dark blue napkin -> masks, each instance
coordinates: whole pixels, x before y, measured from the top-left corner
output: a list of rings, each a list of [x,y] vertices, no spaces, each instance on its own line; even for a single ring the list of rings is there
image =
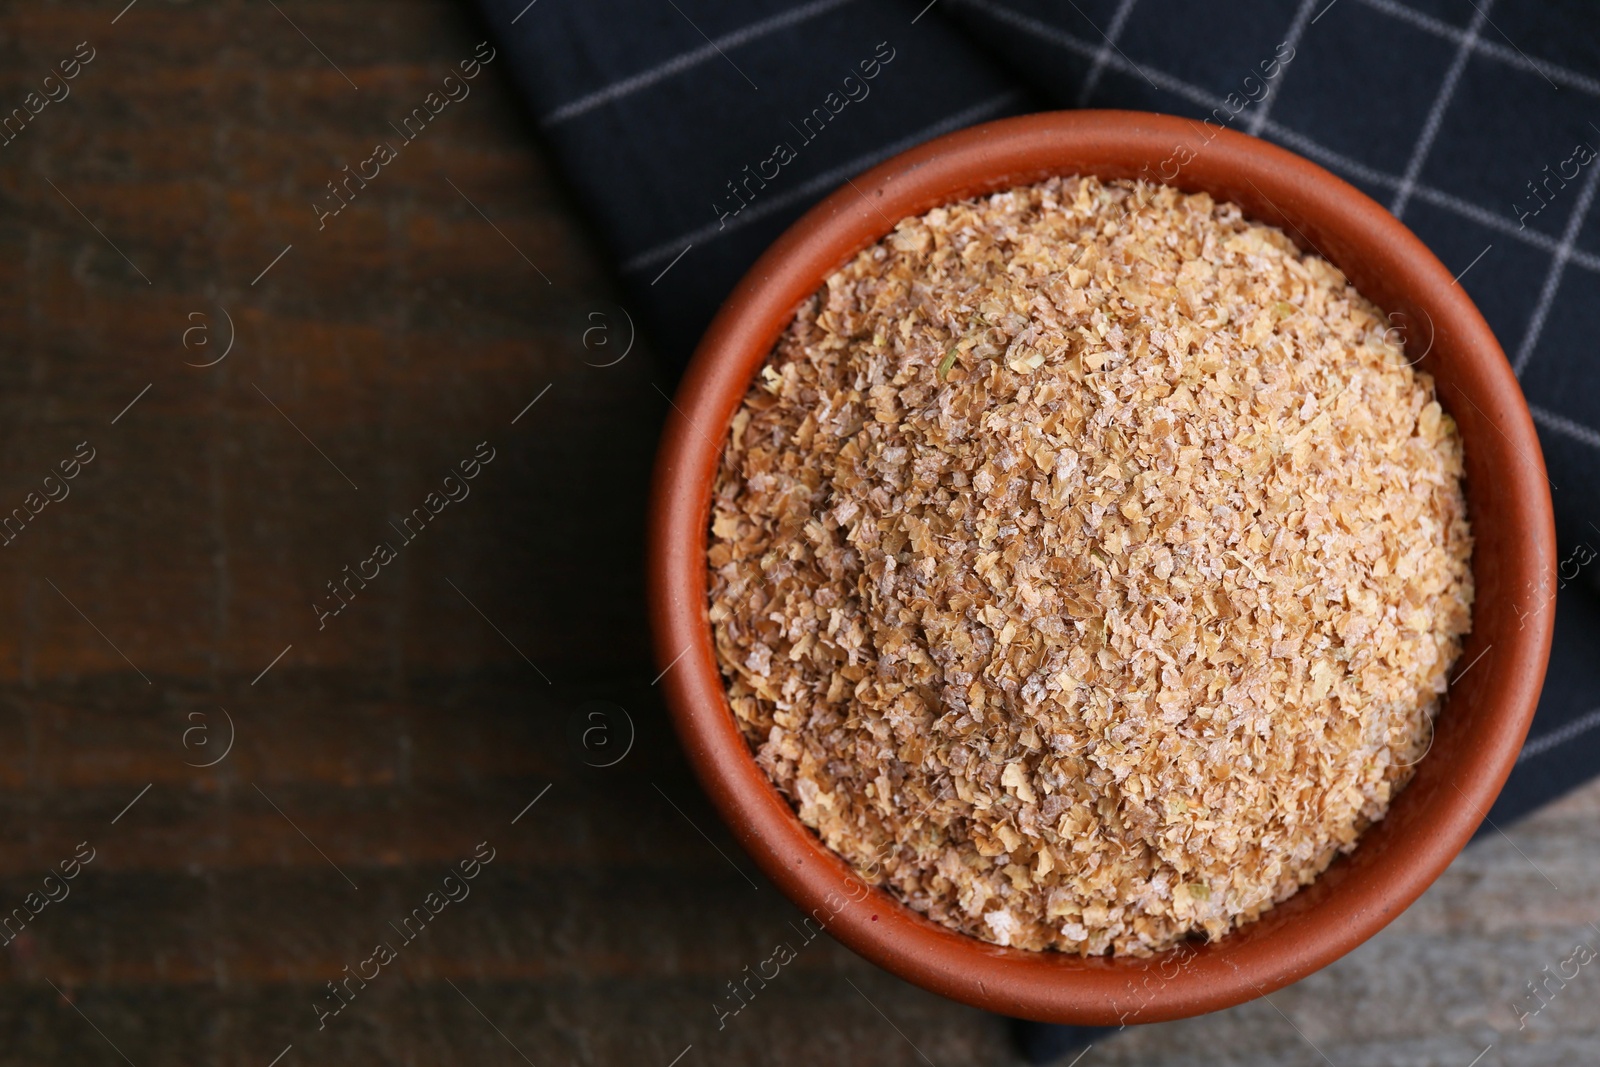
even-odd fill
[[[759,1],[738,3],[668,0],[483,0],[484,7],[541,131],[549,140],[573,188],[606,239],[624,285],[666,361],[680,368],[721,300],[756,257],[804,210],[861,171],[930,137],[1031,108],[1025,91],[932,11],[912,24],[917,10],[870,0]]]
[[[1528,745],[1490,817],[1498,827],[1600,773],[1600,385],[1593,339],[1600,334],[1600,215],[1591,210],[1600,172],[1600,10],[1584,0],[1234,0],[1226,6],[1173,0],[754,0],[479,0],[543,133],[611,251],[623,286],[669,365],[680,367],[723,297],[762,250],[805,209],[864,169],[923,140],[977,122],[1045,107],[1133,108],[1189,115],[1272,140],[1317,161],[1387,205],[1428,243],[1482,308],[1517,371],[1538,425],[1553,486],[1562,566],[1539,595],[1557,598],[1558,622],[1549,676]],[[1052,1042],[1087,1040],[1058,1029],[1030,1029],[1022,1044],[1043,1057]]]

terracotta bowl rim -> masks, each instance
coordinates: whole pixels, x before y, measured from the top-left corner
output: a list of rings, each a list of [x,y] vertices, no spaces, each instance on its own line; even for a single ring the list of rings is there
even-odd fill
[[[1278,989],[1337,959],[1380,930],[1423,892],[1470,839],[1510,773],[1537,705],[1555,620],[1551,600],[1511,600],[1554,570],[1557,544],[1539,440],[1514,375],[1485,320],[1445,267],[1407,227],[1360,191],[1315,164],[1268,142],[1184,118],[1140,112],[1072,111],[998,120],[945,135],[894,157],[853,179],[794,223],[757,261],[719,310],[681,380],[659,446],[650,503],[646,577],[659,683],[681,742],[704,789],[747,853],[812,920],[797,935],[821,927],[869,960],[927,989],[986,1010],[1045,1021],[1099,1025],[1172,1019],[1228,1007]],[[755,763],[729,708],[715,659],[706,607],[706,544],[711,483],[729,421],[781,328],[830,273],[906,217],[966,197],[1074,172],[1162,180],[1185,190],[1205,189],[1321,251],[1410,332],[1427,320],[1430,355],[1421,362],[1438,377],[1441,399],[1459,423],[1468,459],[1469,508],[1476,536],[1474,630],[1458,663],[1488,654],[1488,666],[1458,674],[1441,712],[1434,750],[1384,819],[1310,885],[1257,921],[1208,944],[1188,944],[1148,958],[1084,958],[994,946],[937,925],[858,877],[803,824]],[[1518,612],[1519,627],[1509,629],[1508,607]]]

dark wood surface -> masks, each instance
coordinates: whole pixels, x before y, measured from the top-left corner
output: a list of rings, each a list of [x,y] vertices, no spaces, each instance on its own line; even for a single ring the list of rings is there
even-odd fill
[[[498,61],[320,231],[312,205],[345,165],[362,161],[485,35],[469,10],[440,0],[200,3],[114,1],[0,6],[0,107],[18,106],[84,40],[96,58],[0,152],[0,515],[26,501],[83,441],[95,456],[0,552],[0,909],[21,908],[83,841],[95,857],[0,950],[0,1062],[90,1065],[378,1063],[693,1064],[998,1064],[1011,1060],[1003,1021],[920,992],[820,939],[720,1030],[712,1003],[784,938],[796,913],[734,846],[689,777],[652,686],[639,573],[643,492],[670,381],[641,339],[617,364],[629,332],[602,263]],[[1340,964],[1272,999],[1214,1017],[1127,1033],[1090,1051],[1083,1063],[1466,1063],[1492,1040],[1495,1064],[1593,1061],[1600,977],[1556,1001],[1520,1034],[1504,1004],[1600,910],[1595,861],[1600,794],[1588,794],[1468,854],[1402,923]],[[483,441],[496,456],[412,542],[392,529]],[[483,842],[495,858],[409,942],[393,928]],[[396,556],[321,629],[314,603],[384,540]],[[382,941],[397,955],[320,1030],[317,1004]]]

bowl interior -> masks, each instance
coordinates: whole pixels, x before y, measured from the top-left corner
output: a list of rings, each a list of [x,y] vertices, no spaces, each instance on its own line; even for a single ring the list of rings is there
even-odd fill
[[[865,957],[926,988],[989,1010],[1046,1021],[1093,1024],[1164,1020],[1227,1007],[1283,986],[1330,962],[1377,932],[1418,896],[1470,839],[1509,773],[1536,706],[1553,627],[1554,532],[1545,473],[1532,423],[1506,359],[1482,317],[1446,269],[1409,230],[1366,196],[1314,164],[1262,141],[1185,119],[1128,112],[1063,112],[1003,120],[943,137],[897,157],[854,180],[802,218],[751,269],[709,328],[680,387],[659,452],[651,516],[649,574],[653,631],[668,704],[692,764],[722,816],[764,871],[820,925]],[[711,483],[727,428],[751,380],[797,307],[829,274],[904,218],[962,198],[1071,173],[1155,180],[1231,202],[1333,262],[1400,327],[1460,428],[1466,455],[1468,510],[1475,540],[1473,626],[1439,717],[1431,750],[1383,820],[1313,883],[1259,919],[1212,943],[1188,943],[1150,958],[1085,958],[991,946],[933,923],[862,880],[804,826],[753,761],[725,699],[706,614],[706,540]]]

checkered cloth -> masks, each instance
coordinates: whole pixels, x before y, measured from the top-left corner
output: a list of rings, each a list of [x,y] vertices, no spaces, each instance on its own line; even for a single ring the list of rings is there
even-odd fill
[[[1045,107],[1134,108],[1201,117],[1280,143],[1346,178],[1398,214],[1460,278],[1495,330],[1524,385],[1551,472],[1563,569],[1550,580],[1559,615],[1551,668],[1532,734],[1491,818],[1500,825],[1600,772],[1600,561],[1600,400],[1591,347],[1600,329],[1600,215],[1590,214],[1600,172],[1600,14],[1588,0],[1234,0],[1225,6],[1174,0],[844,0],[543,0],[479,0],[544,133],[610,247],[629,297],[668,360],[680,366],[720,301],[759,253],[803,211],[853,175],[921,141],[973,123]]]

